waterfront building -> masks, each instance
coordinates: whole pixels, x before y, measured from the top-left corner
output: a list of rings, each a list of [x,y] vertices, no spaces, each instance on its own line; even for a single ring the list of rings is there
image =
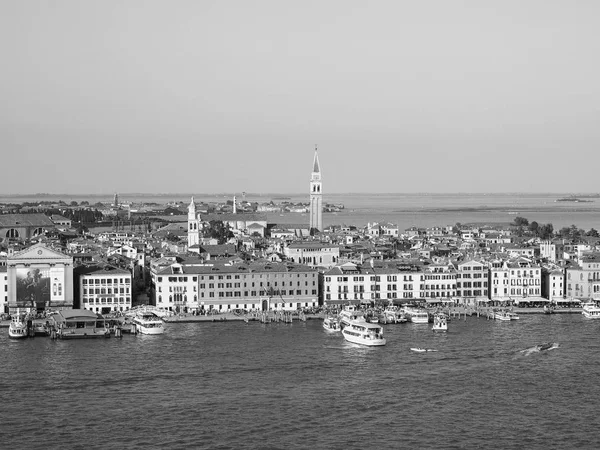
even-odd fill
[[[296,241],[284,247],[284,254],[290,261],[294,263],[307,265],[313,267],[319,267],[330,268],[334,266],[339,262],[340,252],[339,246],[329,242],[309,241]]]
[[[7,242],[10,240],[26,241],[36,237],[44,235],[46,232],[56,230],[56,226],[52,220],[44,214],[38,213],[30,214],[0,214],[0,242]]]
[[[591,299],[600,300],[600,253],[595,252],[582,255],[579,259],[579,264],[572,264],[566,268],[566,297],[570,298],[586,300]]]
[[[75,293],[80,308],[103,314],[126,311],[132,308],[132,274],[127,270],[121,269],[111,265],[103,264],[104,265],[80,266],[75,269],[76,284]]]
[[[554,303],[561,303],[565,298],[565,271],[559,268],[546,268],[542,267],[542,297],[543,297]]]
[[[310,188],[310,205],[309,209],[310,215],[310,222],[309,227],[311,234],[315,231],[323,231],[322,220],[323,209],[322,200],[322,182],[320,166],[316,147],[315,150],[313,165],[313,170],[311,175]]]
[[[500,259],[494,259],[489,262],[489,277],[490,299],[493,301],[507,301],[511,300],[510,293],[510,283],[509,274],[510,272],[504,260]]]
[[[482,301],[487,302],[489,293],[488,286],[488,269],[486,265],[480,261],[471,259],[457,264],[457,296],[460,297],[465,304],[475,305]]]
[[[158,271],[154,277],[156,293],[156,306],[163,307],[173,311],[183,312],[216,310],[224,312],[237,309],[266,311],[271,310],[295,310],[306,307],[316,307],[318,303],[318,270],[304,265],[285,263],[256,262],[235,264],[224,262],[198,263],[175,263]]]
[[[453,301],[452,298],[456,296],[457,290],[457,274],[456,270],[452,265],[436,264],[430,264],[424,268],[423,287],[424,296],[426,301],[432,303]]]
[[[518,301],[531,301],[527,298],[534,297],[541,298],[541,267],[532,263],[531,261],[525,258],[518,258],[518,259],[507,261],[505,265],[509,272],[509,278],[510,288],[509,295]]]
[[[11,255],[7,259],[8,305],[9,313],[15,313],[71,308],[73,307],[73,257],[49,248],[42,244],[37,244]]]
[[[383,301],[390,303],[402,301],[414,301],[423,300],[425,294],[421,288],[424,282],[424,273],[419,266],[410,263],[399,261],[391,261],[387,264],[376,264],[371,259],[368,264],[357,264],[348,262],[335,266],[323,274],[323,301],[325,305],[356,303],[368,303]]]

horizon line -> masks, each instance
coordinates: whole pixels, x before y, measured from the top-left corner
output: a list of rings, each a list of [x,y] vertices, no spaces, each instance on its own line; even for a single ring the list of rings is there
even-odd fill
[[[57,197],[61,196],[70,197],[96,197],[113,196],[116,194],[120,196],[193,196],[197,195],[204,196],[234,196],[242,195],[244,192],[169,192],[165,193],[159,192],[112,192],[110,193],[50,193],[0,194],[0,198],[39,197]],[[328,195],[516,195],[568,195],[572,196],[581,195],[600,195],[600,192],[587,191],[574,192],[530,191],[476,192],[466,192],[462,191],[446,192],[428,192],[424,191],[420,192],[332,192]],[[308,196],[310,193],[298,192],[294,193],[278,192],[245,192],[245,196],[267,196],[271,195],[284,196]],[[325,197],[329,194],[322,194]]]

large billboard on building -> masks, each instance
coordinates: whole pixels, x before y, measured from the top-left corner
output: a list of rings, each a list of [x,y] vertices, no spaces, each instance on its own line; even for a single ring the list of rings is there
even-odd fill
[[[26,307],[43,308],[51,305],[50,301],[60,301],[64,300],[64,269],[51,267],[48,264],[43,266],[19,267],[16,271],[16,299],[19,306]]]

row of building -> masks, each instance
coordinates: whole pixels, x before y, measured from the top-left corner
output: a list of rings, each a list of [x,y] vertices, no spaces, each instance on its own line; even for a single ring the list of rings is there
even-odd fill
[[[584,253],[577,261],[563,267],[550,263],[538,263],[524,256],[482,257],[454,260],[450,258],[374,259],[351,261],[327,261],[327,266],[318,264],[332,252],[330,244],[319,246],[313,242],[311,252],[296,250],[282,261],[265,258],[245,260],[231,248],[229,256],[213,255],[162,256],[148,259],[148,275],[134,268],[146,265],[143,258],[123,258],[135,262],[125,267],[98,260],[83,261],[80,253],[66,254],[39,243],[8,256],[0,266],[0,310],[9,313],[27,310],[41,310],[79,307],[102,313],[129,310],[134,304],[134,284],[147,277],[151,303],[173,311],[242,310],[296,309],[356,302],[372,303],[390,302],[460,303],[473,305],[490,302],[536,302],[545,300],[557,303],[590,300],[600,301],[600,252]]]

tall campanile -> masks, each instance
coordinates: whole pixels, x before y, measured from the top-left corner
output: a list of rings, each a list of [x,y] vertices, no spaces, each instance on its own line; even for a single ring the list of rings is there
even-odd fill
[[[315,150],[313,166],[313,170],[311,175],[310,188],[310,231],[312,235],[317,230],[322,232],[322,185],[321,174],[317,150],[315,145]]]

